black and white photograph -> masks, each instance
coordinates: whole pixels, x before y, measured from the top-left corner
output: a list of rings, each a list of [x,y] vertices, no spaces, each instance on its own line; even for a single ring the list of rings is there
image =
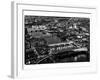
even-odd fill
[[[12,49],[11,56],[11,76],[14,78],[22,78],[45,77],[49,77],[63,75],[76,74],[93,73],[97,72],[97,55],[99,48],[99,46],[96,47],[99,41],[97,38],[97,30],[100,32],[97,26],[97,12],[96,14],[97,9],[94,7],[83,6],[77,5],[66,5],[60,4],[62,5],[56,4],[57,5],[49,4],[39,4],[29,3],[13,2],[12,5],[12,10],[11,16],[12,14],[11,21],[11,39],[12,37],[11,44],[11,51]]]
[[[41,16],[25,15],[24,18],[24,34],[25,56],[25,63],[26,65],[37,64],[42,64],[59,63],[68,63],[85,62],[89,62],[90,60],[90,18],[80,17],[68,17],[50,16]]]

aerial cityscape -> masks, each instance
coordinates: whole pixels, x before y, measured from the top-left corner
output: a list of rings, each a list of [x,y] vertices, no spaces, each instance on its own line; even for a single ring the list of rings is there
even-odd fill
[[[24,28],[25,32],[24,39],[25,45],[24,43],[25,51],[25,64],[27,65],[36,64],[61,63],[65,63],[85,62],[89,62],[90,60],[90,20],[89,18],[81,17],[68,17],[50,16],[37,16],[25,15],[24,18]]]

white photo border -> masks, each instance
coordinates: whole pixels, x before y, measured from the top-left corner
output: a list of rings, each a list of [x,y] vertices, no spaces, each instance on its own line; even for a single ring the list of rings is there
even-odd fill
[[[12,5],[13,3],[12,7],[13,6],[12,12],[13,16],[12,21],[12,28],[13,26],[12,31],[13,35],[12,36],[13,39],[11,40],[13,41],[12,44],[13,44],[12,47],[13,51],[12,49],[12,69],[11,74],[13,78],[22,77],[26,77],[39,76],[52,75],[56,74],[57,75],[62,74],[66,74],[79,73],[96,72],[97,66],[95,65],[97,65],[95,49],[95,43],[94,45],[95,41],[95,35],[94,37],[95,31],[93,31],[97,29],[95,29],[96,23],[96,8],[77,7],[60,6],[48,5],[41,5],[31,4],[19,3],[13,2]],[[26,11],[30,11],[34,12],[39,13],[39,11],[41,12],[40,14],[44,12],[50,13],[50,14],[55,12],[55,13],[59,14],[63,14],[67,13],[65,14],[73,13],[77,14],[78,12],[78,16],[80,13],[80,15],[84,14],[88,14],[90,19],[90,49],[91,47],[90,51],[91,55],[90,53],[90,62],[78,63],[69,63],[53,64],[47,64],[43,65],[45,64],[37,65],[25,65],[24,62],[24,46],[23,48],[24,42],[24,35],[23,37],[24,33],[23,29],[24,27],[24,22],[23,17],[24,19],[24,12]],[[66,64],[68,66],[63,66]],[[50,9],[54,8],[53,9],[53,10]],[[67,15],[66,17],[68,17]]]

